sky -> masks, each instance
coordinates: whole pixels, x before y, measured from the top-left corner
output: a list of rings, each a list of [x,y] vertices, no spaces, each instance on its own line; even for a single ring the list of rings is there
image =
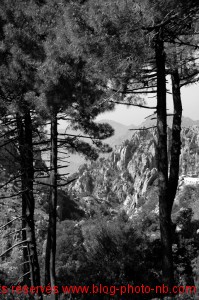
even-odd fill
[[[118,104],[114,111],[101,114],[96,118],[96,121],[105,119],[108,120],[112,120],[120,123],[126,125],[139,125],[144,121],[146,117],[153,113],[153,110],[149,110],[141,108],[133,107],[127,107],[124,105],[120,105]],[[181,92],[182,103],[183,109],[183,116],[188,117],[194,120],[199,120],[199,84],[195,84],[189,87],[182,87]],[[170,95],[168,95],[167,100],[167,107],[172,114],[173,108],[172,99]],[[156,100],[152,99],[148,99],[147,104],[152,106],[156,106]]]

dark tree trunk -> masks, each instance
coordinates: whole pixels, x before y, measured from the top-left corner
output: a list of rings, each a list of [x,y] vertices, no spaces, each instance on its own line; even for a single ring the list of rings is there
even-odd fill
[[[49,215],[49,221],[48,225],[47,240],[46,244],[45,259],[45,286],[46,286],[51,282],[50,277],[50,259],[51,245],[50,228],[51,225],[50,220],[50,213]],[[51,192],[50,190],[49,201],[49,208],[50,206],[51,196]]]
[[[55,286],[56,284],[55,264],[56,254],[56,221],[57,211],[56,213],[57,205],[57,113],[55,108],[52,112],[51,125],[51,172],[50,179],[51,189],[50,193],[49,212],[49,221],[47,241],[47,247],[46,252],[47,256],[45,270],[46,268],[46,281],[47,279],[48,281],[50,277],[50,282],[51,286]],[[54,299],[56,299],[56,295],[54,295]]]
[[[52,147],[52,166],[51,183],[52,187],[51,198],[51,207],[50,211],[51,217],[51,225],[52,225],[50,229],[51,231],[51,251],[50,258],[51,262],[50,266],[51,280],[51,285],[55,287],[55,280],[56,282],[55,275],[55,266],[56,246],[56,218],[57,212],[56,214],[57,204],[57,113],[53,111],[52,122],[52,139],[51,143]]]
[[[178,184],[179,172],[179,167],[181,148],[181,130],[182,108],[181,100],[180,85],[180,80],[179,76],[178,69],[175,69],[171,75],[172,83],[173,102],[174,108],[174,113],[172,129],[171,153],[170,162],[169,188],[169,196],[168,194],[169,204],[170,213],[171,215],[173,203],[175,198]]]
[[[162,28],[157,33],[155,44],[156,61],[157,71],[157,121],[158,143],[157,148],[158,162],[159,184],[159,209],[160,229],[162,249],[162,280],[164,284],[171,288],[174,283],[173,265],[172,248],[172,239],[171,220],[170,207],[168,201],[168,167],[167,144],[167,129],[166,106],[166,83],[165,60],[164,43],[162,35]]]
[[[32,132],[32,122],[29,109],[27,110],[24,116],[24,124],[21,117],[18,114],[17,119],[19,138],[19,146],[21,166],[22,178],[21,176],[22,184],[22,210],[23,218],[22,225],[24,229],[23,232],[22,238],[27,240],[27,248],[24,248],[24,260],[29,262],[29,267],[31,282],[32,285],[36,286],[40,286],[40,271],[36,247],[34,216],[35,203],[34,199],[33,190],[34,170],[33,163],[33,155]],[[24,272],[27,270],[27,265],[25,263]],[[40,299],[42,299],[42,294],[40,294]]]
[[[22,118],[18,113],[16,117],[17,123],[18,134],[19,146],[20,159],[21,171],[21,185],[22,191],[25,191],[26,187],[25,188],[26,177],[24,167],[24,163],[22,158],[22,154],[24,151],[24,126]],[[24,262],[23,267],[23,274],[24,274],[23,278],[23,282],[24,284],[29,286],[33,284],[30,279],[30,273],[27,273],[30,271],[29,256],[28,249],[27,245],[24,245],[23,250],[23,258]],[[27,206],[25,193],[22,193],[22,241],[26,241],[27,240],[26,229],[26,216]]]
[[[29,247],[30,258],[31,264],[32,278],[34,286],[38,286],[41,284],[40,279],[40,271],[36,247],[35,229],[34,216],[35,202],[33,192],[34,173],[33,160],[33,155],[32,132],[32,122],[30,114],[30,111],[27,111],[25,115],[24,121],[25,125],[25,159],[27,164],[26,169],[26,192],[25,192],[27,204],[27,210],[26,215],[27,221],[26,228],[27,240],[31,242],[28,243]]]
[[[51,200],[52,188],[51,186],[48,200],[49,208],[49,221],[48,225],[47,240],[46,245],[45,262],[45,283],[46,287],[51,281],[50,278],[50,261],[51,243],[51,234],[50,236],[51,230],[50,232],[51,223],[50,218],[51,218],[50,214]],[[51,131],[50,135],[51,139],[51,143],[50,160],[50,170],[52,170],[52,120],[51,123]],[[51,174],[50,179],[51,179],[52,173]],[[50,181],[51,184],[51,180]]]

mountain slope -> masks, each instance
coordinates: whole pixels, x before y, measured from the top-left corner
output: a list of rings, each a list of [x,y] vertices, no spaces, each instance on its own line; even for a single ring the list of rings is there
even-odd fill
[[[187,127],[195,126],[199,126],[199,120],[195,121],[189,118],[190,117],[184,117],[183,115],[182,120],[182,127],[189,128]],[[153,118],[152,116],[150,119],[146,119],[145,121],[141,123],[139,127],[147,127],[145,128],[151,127],[156,125],[156,119],[152,119],[151,121],[151,118]],[[167,118],[167,122],[170,127],[172,126],[172,121],[173,117],[172,116],[168,116]],[[155,115],[154,116],[155,118]]]
[[[103,141],[103,142],[108,144],[113,148],[117,145],[121,144],[124,140],[129,139],[131,139],[132,133],[129,129],[129,126],[124,125],[120,123],[110,120],[102,120],[98,122],[101,123],[107,123],[111,125],[114,130],[114,135],[111,137],[104,140]],[[68,162],[68,167],[61,169],[60,168],[60,173],[68,173],[73,174],[71,173],[77,172],[78,168],[83,164],[87,162],[83,155],[69,153],[67,156],[68,156],[67,160]],[[60,134],[62,134],[66,132],[70,134],[81,134],[81,132],[78,132],[70,129],[68,130],[64,129],[66,128],[62,128],[58,130]],[[43,157],[44,161],[45,160],[49,159],[49,154],[47,157],[46,153]],[[59,158],[64,159],[66,155],[60,154]],[[106,157],[109,155],[107,154],[100,154],[100,157]],[[133,124],[130,128],[135,128],[137,127]],[[62,165],[62,162],[60,162],[60,165]],[[84,140],[87,141],[88,143],[88,140]]]
[[[123,141],[127,139],[131,139],[132,135],[132,131],[128,130],[130,129],[134,129],[138,128],[137,126],[133,125],[127,126],[123,124],[110,120],[102,120],[98,122],[101,123],[107,123],[111,125],[114,130],[114,135],[111,137],[103,141],[107,143],[112,147],[113,147],[117,145],[120,145]]]
[[[156,124],[156,119],[150,120],[152,119],[147,119],[146,121],[142,122],[139,126],[131,125],[127,126],[123,124],[110,120],[100,120],[99,123],[107,123],[111,125],[115,131],[114,135],[113,136],[109,138],[104,140],[105,143],[108,143],[114,150],[114,147],[120,145],[126,140],[130,140],[136,131],[132,130],[132,131],[129,129],[136,129],[140,127],[146,127],[146,128],[155,126]],[[86,159],[81,155],[77,154],[73,154],[69,153],[67,159],[65,154],[60,154],[60,158],[68,161],[68,167],[66,167],[62,169],[60,169],[60,173],[65,174],[67,173],[72,174],[78,171],[78,169],[82,164],[86,163]],[[182,117],[182,127],[188,128],[192,126],[199,126],[199,121],[195,121],[187,117]],[[66,131],[71,134],[80,134],[80,132],[74,131],[70,129]],[[168,124],[171,128],[172,122],[172,118],[170,115],[168,118]],[[65,133],[66,129],[65,128],[61,128],[58,133]],[[45,160],[49,159],[49,154],[47,157],[46,153],[43,157],[44,161]],[[101,154],[100,157],[107,157],[110,155],[108,154]],[[64,163],[60,161],[60,165],[64,165]]]

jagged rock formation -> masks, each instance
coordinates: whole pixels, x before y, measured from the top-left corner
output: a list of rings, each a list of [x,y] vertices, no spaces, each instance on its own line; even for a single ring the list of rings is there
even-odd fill
[[[182,144],[181,159],[180,163],[181,169],[181,174],[186,175],[191,175],[196,174],[194,175],[199,175],[199,128],[198,126],[194,126],[190,128],[184,128],[182,132]]]
[[[131,140],[126,140],[120,146],[116,146],[114,150],[107,159],[101,158],[96,162],[92,162],[91,165],[84,165],[80,168],[77,181],[69,186],[69,193],[73,193],[79,199],[80,203],[93,203],[92,206],[106,204],[108,212],[113,209],[119,210],[124,209],[129,216],[144,210],[149,206],[153,212],[158,212],[157,207],[158,200],[157,191],[157,173],[156,150],[157,138],[155,129],[149,130],[139,130],[133,133]],[[180,162],[180,175],[190,176],[199,174],[199,126],[192,126],[191,128],[182,128],[182,148]],[[171,137],[169,133],[168,149],[169,151]]]

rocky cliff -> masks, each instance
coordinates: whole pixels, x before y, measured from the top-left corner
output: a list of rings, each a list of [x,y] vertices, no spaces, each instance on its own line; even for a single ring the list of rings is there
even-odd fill
[[[157,138],[155,129],[149,130],[139,130],[134,132],[131,139],[123,142],[120,146],[116,146],[114,150],[108,158],[100,158],[97,162],[93,162],[89,165],[84,165],[80,168],[76,177],[78,177],[77,181],[69,186],[69,193],[78,198],[83,209],[88,211],[88,208],[104,207],[105,211],[111,213],[121,210],[125,210],[130,217],[143,210],[158,211],[157,189],[157,174],[156,151]],[[197,177],[199,174],[199,126],[193,126],[191,127],[182,129],[182,145],[180,161],[180,175],[187,176],[193,176]],[[184,184],[180,176],[180,186]],[[169,133],[168,145],[170,145],[170,135]]]

